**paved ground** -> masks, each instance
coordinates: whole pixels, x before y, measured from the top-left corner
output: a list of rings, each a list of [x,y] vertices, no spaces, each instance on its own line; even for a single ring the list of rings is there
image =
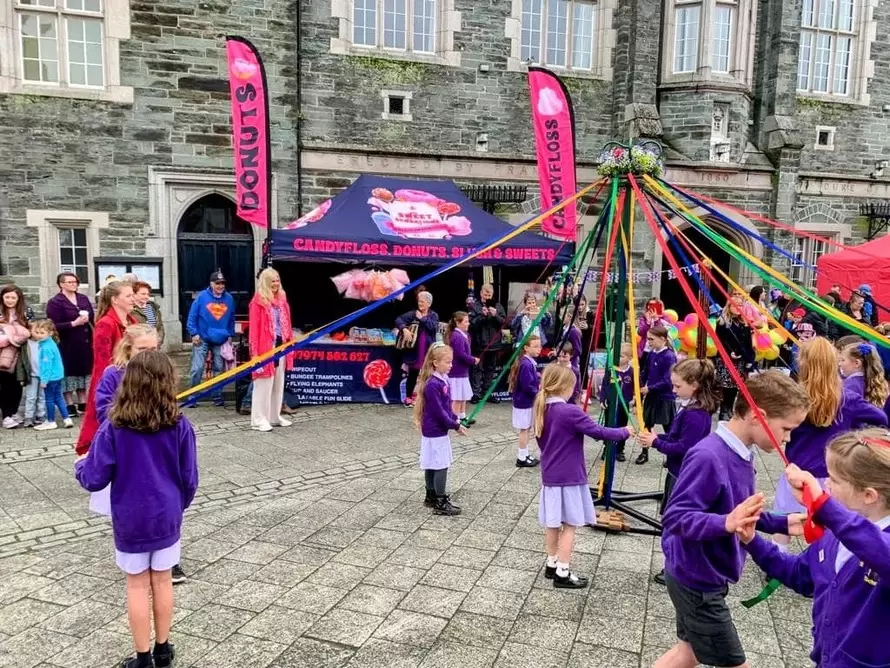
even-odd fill
[[[633,668],[649,665],[674,639],[673,611],[665,591],[649,581],[662,563],[657,539],[581,530],[576,543],[575,568],[593,577],[589,591],[555,591],[543,577],[542,535],[537,523],[538,472],[514,468],[515,453],[507,406],[487,407],[469,438],[455,438],[456,461],[448,483],[465,514],[458,518],[433,517],[422,505],[422,473],[416,468],[417,437],[402,407],[346,407],[306,409],[293,427],[264,434],[250,431],[244,418],[208,407],[190,413],[199,430],[201,488],[184,526],[184,564],[190,581],[178,587],[173,635],[180,668],[387,668]],[[111,666],[130,650],[123,579],[114,566],[108,521],[92,516],[71,472],[73,432],[0,432],[0,667],[83,668]],[[760,591],[760,575],[751,567],[731,594],[733,611],[754,668],[805,668],[810,641],[809,602],[781,589],[768,603],[746,611],[737,602]],[[619,471],[621,486],[630,492],[656,489],[663,469],[654,461],[642,468],[629,463]],[[778,460],[760,460],[761,486],[772,491]],[[588,460],[596,464],[600,444],[588,441]]]

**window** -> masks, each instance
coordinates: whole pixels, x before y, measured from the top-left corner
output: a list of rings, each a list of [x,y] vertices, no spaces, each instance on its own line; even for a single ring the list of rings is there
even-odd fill
[[[81,291],[88,295],[93,289],[92,282],[94,257],[98,255],[99,247],[99,230],[108,227],[109,217],[107,213],[99,212],[36,210],[26,210],[26,227],[37,228],[40,265],[41,298],[45,300],[56,292],[55,278],[60,271],[71,271],[77,275],[81,283]]]
[[[798,90],[840,96],[850,96],[852,63],[857,33],[854,0],[803,0],[798,67]]]
[[[815,290],[816,284],[816,273],[808,267],[814,267],[819,257],[830,251],[828,243],[808,237],[795,236],[793,254],[799,261],[792,262],[790,277],[794,283],[805,287],[811,290]],[[828,233],[820,231],[818,235],[834,241],[837,233]]]
[[[413,120],[410,111],[410,103],[413,96],[411,92],[384,90],[380,92],[383,99],[383,109],[382,118],[385,120],[394,120],[408,121]]]
[[[120,86],[119,57],[119,41],[129,38],[129,0],[9,0],[0,11],[0,53],[10,54],[10,58],[0,58],[0,92],[16,92],[124,102],[132,102],[132,88]]]
[[[816,126],[816,138],[814,146],[815,150],[834,150],[834,140],[836,129],[837,128],[825,126]]]
[[[714,77],[724,81],[730,78],[749,83],[753,74],[754,18],[756,11],[754,0],[674,0],[666,5],[666,27],[664,70],[665,82],[699,80]]]
[[[89,283],[88,260],[88,248],[85,228],[63,228],[58,230],[59,240],[59,263],[60,271],[67,271],[76,273],[81,283]]]
[[[436,0],[355,0],[353,10],[353,44],[357,46],[402,50],[424,53],[434,53],[436,49]]]
[[[583,0],[522,0],[520,46],[520,59],[526,62],[546,64],[550,66],[580,70],[592,70],[596,62],[597,36],[597,4]]]

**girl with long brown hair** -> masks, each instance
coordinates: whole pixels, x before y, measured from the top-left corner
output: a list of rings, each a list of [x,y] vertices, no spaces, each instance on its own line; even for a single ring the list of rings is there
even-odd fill
[[[842,351],[840,356],[839,367],[844,379],[844,388],[864,398],[873,405],[883,408],[888,398],[888,387],[882,362],[874,345],[863,342],[846,346]]]
[[[3,418],[2,426],[6,429],[16,428],[19,423],[16,418],[24,386],[30,383],[29,372],[30,361],[27,346],[30,335],[28,328],[24,295],[18,287],[10,284],[0,288],[0,412]]]
[[[181,525],[184,511],[192,503],[198,484],[198,473],[195,430],[181,413],[176,399],[177,377],[169,357],[157,351],[145,351],[136,355],[129,363],[107,421],[96,434],[89,453],[78,458],[75,470],[78,481],[88,491],[98,491],[111,484],[111,511],[117,566],[127,575],[127,609],[136,655],[121,663],[122,668],[170,667],[175,654],[169,638],[173,614],[172,567],[179,562]],[[151,647],[152,618],[155,631],[155,646]]]

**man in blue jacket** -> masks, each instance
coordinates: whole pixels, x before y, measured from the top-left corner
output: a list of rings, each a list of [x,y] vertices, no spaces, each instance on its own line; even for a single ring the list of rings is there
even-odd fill
[[[196,296],[190,308],[187,323],[187,329],[193,343],[190,374],[192,388],[202,382],[208,350],[212,353],[212,367],[214,377],[224,370],[224,361],[221,355],[221,348],[226,343],[231,343],[235,330],[235,303],[233,298],[226,290],[226,281],[221,271],[217,270],[210,275],[209,287]],[[213,401],[215,406],[224,406],[221,387],[213,393]]]

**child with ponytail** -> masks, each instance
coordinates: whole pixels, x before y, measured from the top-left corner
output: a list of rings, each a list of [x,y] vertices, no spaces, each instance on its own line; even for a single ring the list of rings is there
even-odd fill
[[[805,489],[813,500],[813,519],[827,530],[824,535],[799,555],[787,554],[757,535],[751,522],[740,525],[736,533],[755,562],[767,575],[806,597],[813,598],[813,649],[809,658],[820,668],[843,668],[890,665],[890,645],[885,641],[886,621],[890,616],[890,597],[887,592],[890,581],[890,434],[884,429],[870,429],[843,434],[832,441],[827,452],[828,483],[824,486],[816,476],[792,464],[786,470],[785,475],[797,499],[802,502]]]
[[[472,398],[473,392],[469,377],[471,369],[480,361],[472,356],[468,332],[470,323],[468,313],[461,311],[457,311],[453,315],[447,326],[443,341],[453,349],[453,362],[451,370],[448,375],[453,411],[461,421],[466,417],[466,402]],[[473,424],[474,420],[467,424]]]
[[[452,409],[448,373],[452,367],[454,355],[451,346],[437,342],[430,345],[419,373],[417,398],[414,407],[414,424],[421,432],[420,468],[424,470],[426,493],[424,505],[433,508],[436,515],[454,516],[461,514],[461,508],[453,504],[446,492],[447,475],[452,459],[451,441],[448,432],[452,429],[465,436],[468,432]]]
[[[516,466],[522,468],[539,466],[539,460],[530,455],[528,449],[530,430],[533,425],[533,406],[535,398],[538,393],[540,380],[537,368],[537,359],[541,353],[541,339],[537,336],[533,335],[528,337],[523,346],[522,354],[515,360],[508,377],[508,386],[512,396],[513,407],[512,416],[512,424],[514,428],[519,430],[519,442]]]
[[[845,389],[863,398],[870,403],[882,409],[888,397],[888,387],[880,357],[874,345],[863,342],[849,345],[844,348],[841,354],[839,364],[840,371],[844,379],[843,384]]]
[[[534,401],[534,426],[541,452],[541,468],[542,484],[539,506],[539,521],[545,530],[545,546],[547,557],[544,577],[552,580],[555,588],[583,589],[588,583],[587,578],[572,573],[569,569],[576,527],[596,524],[596,516],[590,492],[584,454],[584,435],[601,440],[623,441],[635,433],[631,427],[613,429],[600,426],[578,406],[568,402],[575,387],[575,376],[572,369],[558,364],[550,364],[545,368],[541,381],[541,389]]]

